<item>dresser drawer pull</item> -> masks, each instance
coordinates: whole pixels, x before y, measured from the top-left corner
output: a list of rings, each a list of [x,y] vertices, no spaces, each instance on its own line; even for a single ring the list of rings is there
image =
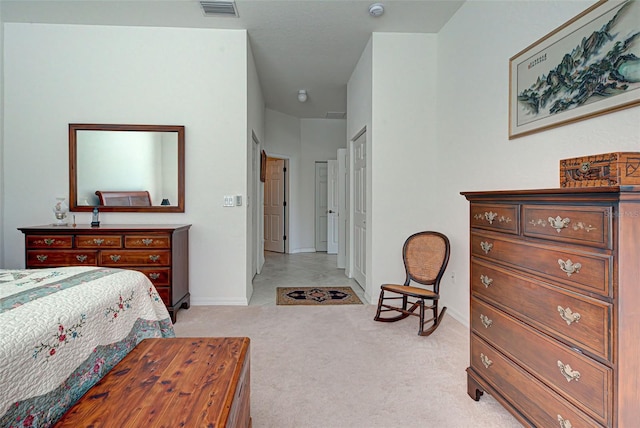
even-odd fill
[[[569,259],[566,260],[568,261],[563,261],[562,259],[558,259],[558,263],[562,271],[564,271],[569,276],[570,276],[575,273],[579,273],[579,271],[582,267],[580,263],[574,263]]]
[[[77,255],[76,258],[79,262],[84,262],[86,261],[88,256],[86,255]]]
[[[597,229],[598,228],[591,226],[593,225],[586,225],[586,224],[582,222],[579,222],[575,224],[574,223],[573,228],[575,231],[580,230],[584,230],[587,232],[589,232]]]
[[[153,239],[147,238],[143,239],[142,238],[142,243],[147,246],[151,245],[153,243]]]
[[[564,218],[564,219],[559,216],[555,217],[557,218],[549,217],[548,220],[551,226],[552,227],[556,229],[558,233],[560,233],[562,229],[567,227],[570,222],[570,218]]]
[[[489,328],[492,325],[493,321],[483,314],[481,314],[480,317],[481,321],[485,328]]]
[[[120,260],[121,256],[119,255],[111,255],[110,258],[113,262],[118,262]]]
[[[53,245],[55,243],[55,239],[49,238],[45,238],[44,241],[45,244],[49,246]]]
[[[151,279],[155,280],[159,278],[160,276],[160,274],[158,273],[152,272],[154,273],[149,273],[149,275],[148,275]]]
[[[558,366],[562,375],[566,378],[567,382],[572,382],[570,381],[574,380],[578,381],[580,377],[581,376],[579,372],[577,371],[572,370],[570,366],[568,364],[564,364],[559,360],[558,359],[557,364]]]
[[[104,243],[104,239],[93,239],[94,244],[98,245],[99,246]]]
[[[480,243],[481,249],[486,253],[484,254],[488,254],[491,250],[493,246],[493,244],[488,242],[483,241]]]
[[[47,260],[48,256],[46,255],[36,255],[37,260],[41,262],[45,262]]]
[[[581,315],[578,313],[573,313],[569,307],[565,308],[562,308],[562,306],[558,306],[557,309],[561,317],[567,324],[567,325],[571,325],[573,322],[577,322],[581,319]]]
[[[483,274],[479,276],[481,277],[480,278],[482,283],[487,289],[492,283],[493,281],[494,280]]]
[[[149,259],[153,262],[157,262],[160,258],[160,255],[149,255]]]
[[[480,356],[482,364],[486,367],[484,368],[489,368],[493,363],[494,362],[487,357],[487,356],[482,353],[481,354]]]
[[[558,423],[559,421],[559,426],[562,428],[574,428],[568,419],[564,419],[561,415],[557,415]]]
[[[492,224],[494,219],[497,217],[498,213],[496,213],[489,211],[490,212],[485,212],[484,215],[485,219],[490,223],[488,224]]]

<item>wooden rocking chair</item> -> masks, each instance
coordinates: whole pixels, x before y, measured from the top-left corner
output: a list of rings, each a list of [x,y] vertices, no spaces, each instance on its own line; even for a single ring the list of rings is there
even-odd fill
[[[439,325],[446,310],[444,306],[438,315],[439,290],[440,282],[448,263],[450,252],[450,244],[448,238],[439,232],[427,231],[414,234],[407,238],[403,247],[403,258],[406,274],[405,284],[382,284],[375,321],[392,322],[406,318],[410,315],[418,316],[420,320],[418,335],[427,336],[434,332]],[[391,311],[400,313],[398,315],[387,317],[380,316],[384,313]],[[425,321],[425,310],[431,310],[433,316]],[[430,289],[411,285],[412,282],[432,287]],[[391,300],[401,300],[400,305],[386,303]],[[431,301],[431,305],[425,306],[425,300]],[[432,323],[426,330],[425,327],[427,323]],[[414,313],[416,309],[420,309],[418,313]],[[390,297],[386,293],[393,293]]]

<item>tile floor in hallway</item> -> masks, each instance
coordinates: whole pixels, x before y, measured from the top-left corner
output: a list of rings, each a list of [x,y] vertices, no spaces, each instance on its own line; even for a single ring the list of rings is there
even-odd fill
[[[337,255],[323,252],[311,253],[286,254],[271,252],[265,252],[265,262],[260,274],[256,275],[253,280],[253,294],[250,301],[250,306],[275,305],[276,287],[285,287],[342,286],[350,286],[362,301],[366,303],[363,288],[353,279],[348,278],[345,274],[345,270],[337,267]]]

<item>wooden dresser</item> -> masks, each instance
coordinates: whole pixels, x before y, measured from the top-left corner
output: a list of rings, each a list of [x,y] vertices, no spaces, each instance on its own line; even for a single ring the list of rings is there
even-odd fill
[[[485,390],[496,398],[526,426],[570,428],[587,427],[632,427],[640,423],[640,186],[609,187],[461,193],[470,201],[470,296],[471,352],[468,373],[468,394],[477,401]]]
[[[149,224],[131,225],[114,225],[95,227],[80,225],[73,227],[48,225],[18,228],[25,234],[25,268],[43,268],[67,266],[99,266],[131,269],[141,271],[151,280],[168,309],[173,322],[176,322],[176,313],[179,308],[190,308],[188,250],[188,232],[191,225],[153,225]]]

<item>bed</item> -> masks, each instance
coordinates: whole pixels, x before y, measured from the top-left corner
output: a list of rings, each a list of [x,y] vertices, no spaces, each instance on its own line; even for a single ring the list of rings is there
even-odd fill
[[[0,427],[47,427],[52,425],[91,387],[144,338],[175,337],[167,309],[149,279],[142,273],[131,270],[84,266],[31,270],[0,270]]]

